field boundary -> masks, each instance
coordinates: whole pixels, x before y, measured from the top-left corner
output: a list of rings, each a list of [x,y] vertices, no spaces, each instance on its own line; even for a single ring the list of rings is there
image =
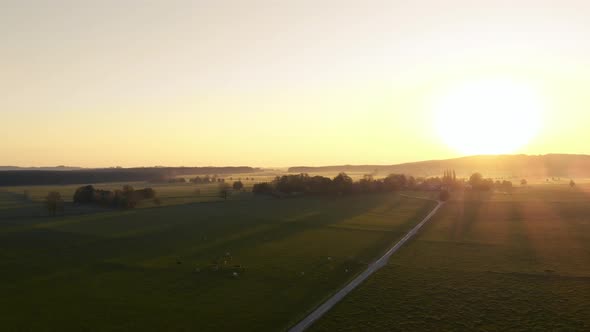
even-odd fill
[[[444,203],[444,202],[422,197],[417,197],[405,195],[400,195],[404,197],[432,201],[437,202],[437,205],[432,209],[430,213],[423,218],[422,221],[415,226],[401,239],[382,256],[368,267],[366,270],[357,276],[345,286],[329,298],[302,320],[287,331],[291,332],[300,332],[304,331],[325,314],[336,304],[342,300],[349,293],[363,282],[370,276],[387,264],[390,257],[420,230],[420,228],[432,218]]]

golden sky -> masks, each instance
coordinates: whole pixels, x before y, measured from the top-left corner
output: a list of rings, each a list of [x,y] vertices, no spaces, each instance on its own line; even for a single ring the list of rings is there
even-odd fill
[[[509,152],[536,154],[547,153],[590,153],[590,50],[590,1],[305,1],[221,1],[2,1],[0,9],[0,165],[40,166],[61,164],[82,166],[217,165],[279,166],[344,164],[383,164],[461,156],[464,152],[446,144],[437,127],[437,97],[454,87],[489,78],[520,82],[536,92],[541,109],[534,113],[541,127],[531,140]],[[465,126],[474,124],[499,126],[493,110],[482,114],[467,108],[456,119]],[[498,129],[498,136],[515,134]],[[493,90],[486,98],[495,99]]]

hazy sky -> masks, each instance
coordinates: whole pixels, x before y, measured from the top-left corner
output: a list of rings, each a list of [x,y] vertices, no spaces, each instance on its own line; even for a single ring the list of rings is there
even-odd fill
[[[529,144],[516,152],[535,153],[590,153],[590,1],[433,1],[239,1],[0,1],[0,165],[78,165],[82,166],[191,165],[242,165],[265,166],[389,163],[458,156],[462,154],[440,141],[433,118],[432,99],[450,86],[486,77],[502,77],[522,81],[539,92],[544,106],[541,131]],[[456,120],[486,124],[488,115]]]

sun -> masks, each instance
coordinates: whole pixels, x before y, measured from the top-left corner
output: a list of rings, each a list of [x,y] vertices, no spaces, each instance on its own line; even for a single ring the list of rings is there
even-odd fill
[[[436,129],[445,144],[461,153],[470,155],[477,154],[496,154],[513,153],[531,141],[540,130],[543,106],[538,94],[531,86],[513,80],[499,79],[491,79],[467,82],[451,88],[436,99],[433,107]]]

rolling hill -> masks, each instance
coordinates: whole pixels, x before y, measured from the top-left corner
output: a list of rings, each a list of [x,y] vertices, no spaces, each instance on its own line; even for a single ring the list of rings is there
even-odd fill
[[[476,171],[491,177],[590,177],[590,155],[556,154],[548,154],[546,155],[489,155],[471,156],[451,159],[423,161],[391,165],[349,165],[310,167],[302,166],[289,168],[288,172],[297,173],[338,172],[364,172],[368,174],[379,174],[400,173],[417,176],[438,176],[446,169],[454,169],[458,176],[467,176]]]

